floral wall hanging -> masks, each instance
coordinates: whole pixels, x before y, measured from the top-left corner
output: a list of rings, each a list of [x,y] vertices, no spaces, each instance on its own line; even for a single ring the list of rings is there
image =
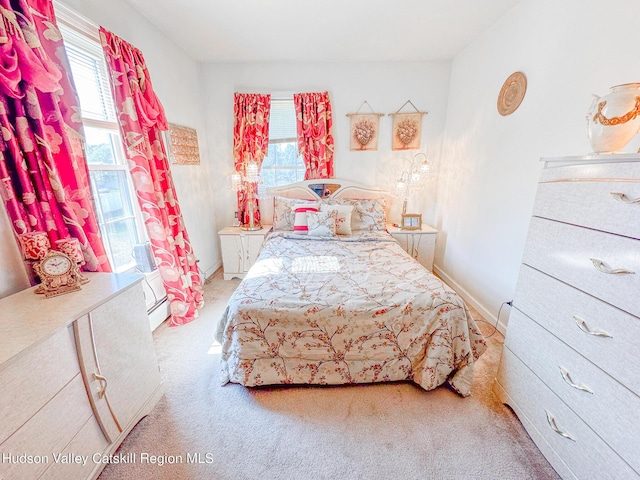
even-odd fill
[[[350,135],[350,150],[355,151],[374,151],[378,149],[379,125],[379,118],[385,114],[375,113],[366,100],[365,100],[355,113],[346,115],[351,118]],[[362,108],[366,104],[372,113],[359,113]]]
[[[394,113],[390,114],[393,118],[392,131],[392,150],[411,150],[420,148],[422,125],[422,116],[428,113],[419,111],[409,99],[400,109]],[[415,112],[405,113],[399,112],[409,103],[415,110]]]

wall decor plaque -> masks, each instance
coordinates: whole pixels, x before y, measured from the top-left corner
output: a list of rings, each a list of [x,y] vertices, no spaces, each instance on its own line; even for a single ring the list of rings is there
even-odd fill
[[[520,105],[525,95],[527,84],[525,75],[521,72],[514,72],[505,81],[499,93],[497,101],[497,109],[500,115],[505,116],[512,114]]]
[[[197,133],[196,129],[169,123],[169,130],[166,137],[169,157],[172,163],[178,165],[200,165],[200,160]]]

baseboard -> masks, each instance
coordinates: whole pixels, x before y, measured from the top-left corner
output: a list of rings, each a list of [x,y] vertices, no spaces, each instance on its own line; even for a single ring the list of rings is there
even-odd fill
[[[220,260],[213,265],[213,266],[208,269],[204,271],[204,277],[203,281],[207,281],[205,280],[209,278],[222,266],[222,261]]]
[[[435,273],[459,294],[463,299],[466,302],[481,314],[485,320],[496,326],[498,331],[504,335],[506,332],[506,325],[502,319],[497,323],[496,323],[498,319],[481,303],[473,296],[437,266],[435,264],[433,268]]]

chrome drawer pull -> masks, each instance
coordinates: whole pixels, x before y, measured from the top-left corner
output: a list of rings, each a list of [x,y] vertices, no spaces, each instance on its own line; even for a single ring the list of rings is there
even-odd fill
[[[589,258],[592,262],[594,267],[599,271],[603,273],[610,274],[635,274],[635,272],[629,270],[623,269],[613,269],[609,267],[601,260],[593,258]]]
[[[558,434],[575,442],[576,440],[572,435],[567,432],[561,430],[557,425],[555,419],[551,413],[545,410],[547,418],[547,420],[551,428]]]
[[[569,371],[565,367],[559,366],[563,380],[570,386],[578,390],[593,394],[594,392],[587,386],[583,384],[577,384],[571,379]]]
[[[590,335],[608,338],[613,338],[613,336],[607,332],[602,330],[591,330],[587,325],[584,319],[576,315],[573,316],[573,317],[578,327],[585,333]]]
[[[640,197],[635,199],[632,199],[628,197],[623,193],[615,192],[610,192],[610,194],[615,200],[628,204],[640,204]]]

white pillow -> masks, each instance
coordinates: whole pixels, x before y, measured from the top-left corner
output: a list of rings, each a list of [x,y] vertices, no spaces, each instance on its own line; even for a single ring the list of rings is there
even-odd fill
[[[384,197],[372,199],[341,199],[329,200],[327,204],[336,205],[352,205],[354,208],[352,215],[351,226],[352,231],[362,230],[369,231],[382,231],[386,230],[386,212],[385,205],[386,201]]]
[[[307,217],[307,212],[318,212],[319,204],[315,203],[308,203],[303,204],[299,204],[294,206],[294,222],[293,229],[295,233],[303,234],[307,234],[308,230]]]
[[[307,211],[308,233],[309,236],[336,236],[336,226],[337,210],[331,211],[317,212],[311,211]]]
[[[365,199],[355,200],[354,211],[352,217],[352,228],[355,230],[378,231],[384,231],[386,228],[385,198],[378,198],[376,199]]]
[[[352,213],[354,208],[353,205],[330,205],[322,204],[320,210],[322,212],[327,212],[336,211],[337,216],[336,219],[336,233],[339,235],[352,235],[351,224],[351,219]]]

